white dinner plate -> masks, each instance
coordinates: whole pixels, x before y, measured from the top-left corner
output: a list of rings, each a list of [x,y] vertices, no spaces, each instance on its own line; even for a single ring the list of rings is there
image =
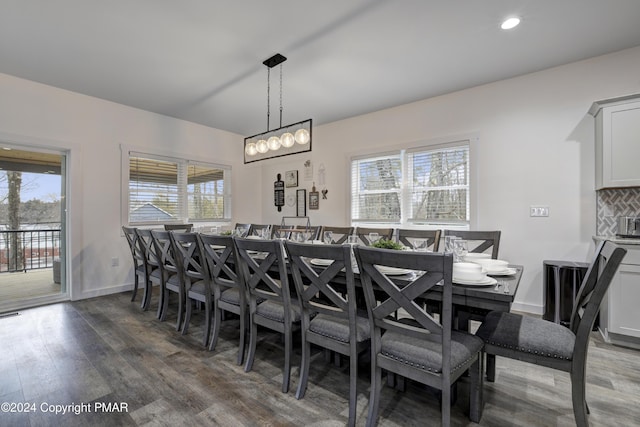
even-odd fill
[[[484,286],[495,285],[497,282],[497,280],[493,278],[489,277],[485,277],[484,279],[478,280],[472,280],[472,281],[460,279],[454,277],[452,281],[456,284],[472,286]]]
[[[333,262],[333,260],[327,259],[322,259],[314,258],[309,261],[312,265],[321,266],[328,266],[332,264]]]
[[[514,268],[506,268],[506,269],[498,271],[487,271],[486,274],[494,276],[505,276],[512,275],[516,274],[517,270]]]
[[[376,267],[382,274],[387,275],[400,275],[409,274],[413,272],[413,270],[408,269],[398,268],[386,266],[379,266],[377,265]]]

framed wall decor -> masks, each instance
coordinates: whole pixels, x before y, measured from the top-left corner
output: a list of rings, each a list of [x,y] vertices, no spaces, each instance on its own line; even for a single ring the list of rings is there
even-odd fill
[[[287,188],[296,187],[298,186],[298,170],[290,170],[292,171],[287,171],[285,175],[285,184]]]
[[[319,209],[319,193],[316,189],[315,185],[313,185],[312,189],[309,193],[309,209],[311,210],[315,210]]]
[[[297,200],[296,215],[296,216],[301,217],[307,216],[306,215],[306,189],[299,189],[296,193],[297,197],[296,202]]]

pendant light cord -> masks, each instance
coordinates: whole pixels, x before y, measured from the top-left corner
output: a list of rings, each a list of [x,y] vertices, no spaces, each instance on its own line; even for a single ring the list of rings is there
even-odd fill
[[[282,83],[283,66],[281,62],[280,67],[280,126],[278,127],[282,128],[283,104],[283,97],[282,92],[283,94]]]
[[[268,71],[267,76],[267,131],[271,130],[270,129],[270,68],[267,68]]]

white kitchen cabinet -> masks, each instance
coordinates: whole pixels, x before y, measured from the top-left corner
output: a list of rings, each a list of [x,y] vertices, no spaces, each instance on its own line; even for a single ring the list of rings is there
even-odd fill
[[[624,244],[624,239],[611,239],[622,247],[626,249],[627,253],[620,266],[611,284],[601,307],[600,318],[600,331],[607,342],[636,348],[640,348],[640,311],[638,307],[640,300],[640,244]]]
[[[640,157],[640,94],[600,101],[593,104],[589,112],[595,117],[596,167],[596,189],[640,186],[640,169],[637,162]]]

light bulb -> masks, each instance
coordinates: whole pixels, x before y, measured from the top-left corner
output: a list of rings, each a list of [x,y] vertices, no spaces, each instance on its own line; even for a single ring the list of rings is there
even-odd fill
[[[257,142],[256,147],[257,151],[262,154],[266,153],[269,149],[267,142],[263,139],[262,139]]]
[[[310,136],[309,131],[307,131],[307,130],[303,128],[298,130],[295,133],[295,139],[297,143],[302,145],[307,144],[310,140]]]
[[[280,139],[282,146],[288,148],[292,147],[294,145],[295,141],[294,135],[290,134],[292,133],[287,132],[282,135]]]
[[[274,151],[279,149],[281,145],[281,143],[280,139],[276,136],[271,136],[267,141],[268,147],[269,149]]]
[[[511,29],[515,27],[520,23],[520,19],[517,17],[512,17],[507,19],[502,23],[501,27],[503,30],[507,30]]]
[[[249,142],[245,147],[245,153],[250,156],[253,156],[257,154],[257,152],[256,143],[252,142]]]

